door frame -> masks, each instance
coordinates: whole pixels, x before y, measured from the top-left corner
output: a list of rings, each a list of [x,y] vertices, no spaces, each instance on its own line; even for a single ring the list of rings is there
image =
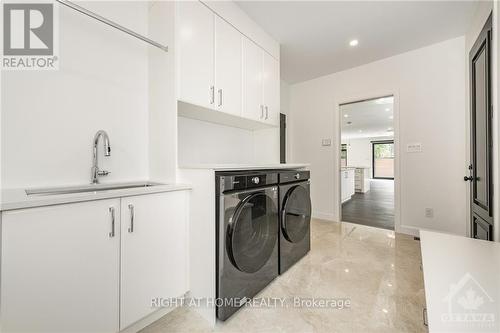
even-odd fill
[[[374,149],[376,144],[393,144],[394,146],[394,140],[380,140],[378,141],[371,141],[371,145],[372,147],[371,151],[372,169],[372,179],[379,179],[394,180],[394,177],[375,177],[375,149]]]
[[[340,105],[345,104],[384,97],[393,96],[393,111],[394,145],[395,153],[394,168],[395,166],[394,179],[394,231],[411,235],[418,236],[419,232],[416,228],[401,225],[401,199],[400,154],[400,135],[399,112],[399,90],[395,88],[383,90],[372,91],[356,94],[348,94],[338,97],[334,101],[334,129],[336,129],[337,135],[333,151],[334,166],[333,169],[335,182],[334,183],[335,202],[333,203],[337,213],[336,220],[342,222],[341,185],[340,165],[341,131],[342,115],[340,111]]]

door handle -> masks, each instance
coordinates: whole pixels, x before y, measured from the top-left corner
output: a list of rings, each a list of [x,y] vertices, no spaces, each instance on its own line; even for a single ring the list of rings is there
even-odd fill
[[[265,118],[267,121],[268,117],[268,106],[265,106],[265,115],[266,113]]]
[[[215,100],[215,88],[214,86],[210,86],[210,104],[214,104]]]
[[[464,176],[463,180],[466,181],[473,181],[474,179],[474,177],[470,176],[469,177],[465,176]]]
[[[262,119],[264,116],[264,105],[260,105],[261,110],[261,114],[260,118]]]
[[[115,237],[115,208],[113,207],[109,207],[109,211],[111,215],[111,231],[109,233],[109,237],[111,238]]]
[[[130,204],[128,206],[130,213],[130,225],[128,229],[129,234],[134,232],[134,222],[135,214],[134,205]]]

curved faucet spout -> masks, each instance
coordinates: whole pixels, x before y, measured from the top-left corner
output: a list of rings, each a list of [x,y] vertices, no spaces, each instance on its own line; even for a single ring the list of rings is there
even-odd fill
[[[104,150],[105,148],[104,155],[106,156],[110,156],[111,152],[110,142],[108,134],[103,130],[99,130],[95,135],[93,140],[94,144],[93,145],[96,150],[97,148],[98,142],[100,137],[102,137],[104,141]]]
[[[93,141],[93,159],[91,171],[91,183],[95,184],[99,184],[98,177],[101,176],[105,176],[110,173],[107,171],[100,171],[98,165],[98,157],[97,159],[98,151],[98,144],[101,137],[103,138],[104,152],[104,156],[111,156],[111,151],[110,142],[108,134],[103,130],[99,130],[95,135]]]

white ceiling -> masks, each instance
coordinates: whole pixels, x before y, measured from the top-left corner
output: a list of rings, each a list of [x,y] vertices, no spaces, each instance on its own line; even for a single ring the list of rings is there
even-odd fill
[[[477,6],[477,1],[301,1],[237,1],[238,5],[255,21],[281,44],[281,78],[289,83],[295,83],[354,67],[452,38],[464,35],[471,21]],[[358,47],[349,47],[349,41],[353,39],[359,39]]]
[[[393,97],[388,97],[354,103],[341,105],[340,109],[341,115],[341,127],[342,125],[341,137],[343,142],[350,139],[365,138],[387,137],[394,135],[393,128],[394,124],[393,115]]]

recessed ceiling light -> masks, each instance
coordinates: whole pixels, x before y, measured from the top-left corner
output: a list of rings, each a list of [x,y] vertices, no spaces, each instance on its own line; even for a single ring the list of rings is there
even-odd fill
[[[350,46],[357,46],[359,42],[358,41],[357,39],[353,39],[355,40],[351,40],[349,43]]]
[[[391,110],[388,108],[386,108],[385,111],[388,112]]]
[[[360,130],[358,132],[360,133],[364,131]]]
[[[391,127],[390,127],[386,130],[391,131],[394,129]]]
[[[344,117],[347,118],[348,116],[348,114],[344,114]]]
[[[390,117],[389,115],[389,119],[393,119],[393,118],[392,114]]]

